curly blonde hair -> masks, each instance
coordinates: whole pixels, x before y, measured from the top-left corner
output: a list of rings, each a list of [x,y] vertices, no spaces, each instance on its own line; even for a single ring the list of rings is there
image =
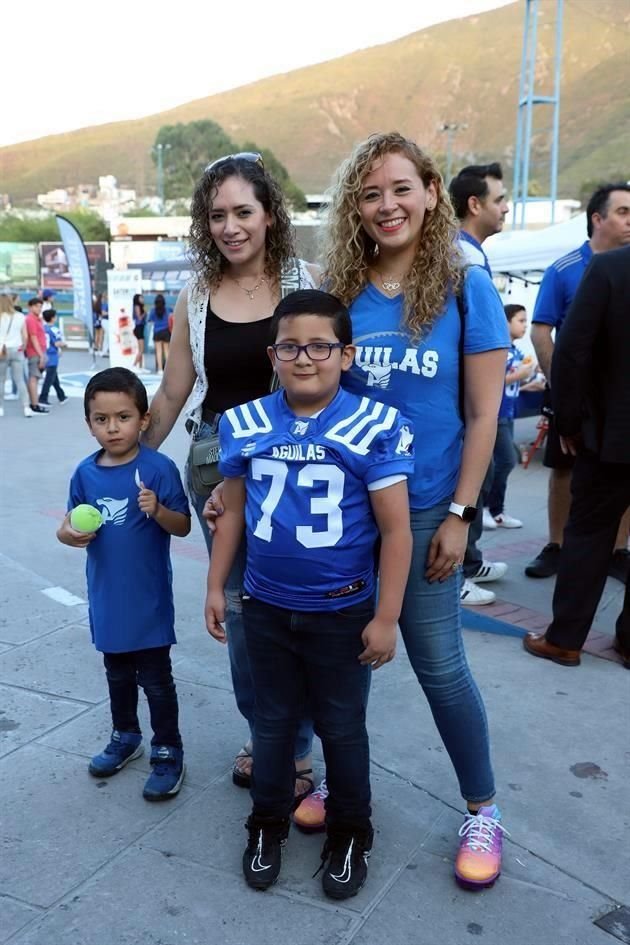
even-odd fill
[[[236,176],[251,184],[256,198],[273,220],[266,233],[265,275],[272,281],[277,282],[284,268],[295,255],[294,232],[285,204],[283,194],[278,184],[265,170],[262,164],[234,156],[225,160],[204,173],[196,185],[191,204],[191,225],[189,237],[189,255],[198,284],[212,290],[217,288],[229,264],[215,244],[210,232],[209,214],[219,186],[229,177]]]
[[[328,218],[324,233],[323,252],[326,262],[324,282],[327,290],[349,306],[368,282],[368,268],[378,259],[378,245],[363,229],[359,207],[363,182],[374,162],[391,153],[401,153],[412,162],[425,187],[434,184],[437,200],[435,208],[425,213],[421,235],[413,263],[404,283],[404,308],[405,322],[411,336],[417,338],[428,330],[436,317],[444,308],[449,292],[457,292],[462,282],[463,262],[456,245],[458,225],[440,173],[434,161],[412,141],[396,132],[375,134],[355,147],[351,155],[340,165],[329,191]]]

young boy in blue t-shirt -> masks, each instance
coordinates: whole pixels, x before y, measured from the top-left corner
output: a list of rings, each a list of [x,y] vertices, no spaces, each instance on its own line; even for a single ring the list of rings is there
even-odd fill
[[[110,368],[93,376],[86,387],[84,402],[86,423],[101,448],[80,463],[71,479],[67,514],[56,535],[63,544],[87,549],[87,577],[91,636],[97,650],[102,651],[109,689],[113,728],[110,744],[90,761],[89,772],[97,778],[111,776],[142,753],[142,737],[137,715],[138,685],[144,689],[149,705],[153,731],[150,774],[142,795],[152,801],[173,797],[180,790],[185,770],[181,737],[178,726],[178,701],[171,670],[170,647],[175,643],[172,575],[169,552],[171,535],[186,536],[190,530],[190,511],[177,467],[170,459],[138,442],[150,419],[146,389],[134,373],[124,368]],[[96,532],[84,533],[72,527],[69,512],[80,504],[93,505],[102,513],[103,522]]]
[[[255,889],[267,889],[278,877],[294,799],[294,741],[300,719],[309,712],[324,748],[329,794],[326,803],[327,836],[322,855],[324,893],[338,900],[354,895],[365,882],[373,835],[370,819],[369,748],[365,719],[368,673],[394,658],[397,624],[410,565],[411,539],[406,478],[414,468],[413,434],[409,423],[396,409],[340,389],[340,376],[350,367],[354,354],[350,316],[344,305],[327,293],[308,289],[288,295],[276,308],[272,321],[269,354],[283,390],[225,412],[219,426],[225,510],[218,521],[208,578],[206,620],[209,633],[224,643],[225,582],[245,526],[247,549],[243,604],[245,636],[256,699],[252,786],[253,809],[247,823],[250,839],[242,860],[246,882]],[[379,595],[375,605],[377,567],[380,575]]]
[[[60,331],[56,324],[57,320],[57,313],[55,309],[51,308],[42,313],[47,342],[45,376],[38,400],[39,405],[49,406],[49,397],[50,386],[54,387],[59,403],[64,404],[68,399],[60,383],[58,376],[58,371],[60,352],[66,346],[62,339]]]

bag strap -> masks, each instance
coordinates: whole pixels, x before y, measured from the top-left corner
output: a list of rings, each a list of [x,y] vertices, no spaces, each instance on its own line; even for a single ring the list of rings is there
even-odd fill
[[[292,258],[287,264],[282,272],[280,281],[281,299],[283,299],[293,292],[301,289],[302,275],[300,261],[296,258]],[[270,386],[270,394],[276,391],[281,387],[275,370],[272,375]]]
[[[459,383],[459,408],[461,420],[465,425],[465,368],[464,353],[466,322],[467,308],[467,303],[465,295],[465,274],[464,276],[464,282],[456,294],[455,298],[460,322],[460,331],[458,347]]]

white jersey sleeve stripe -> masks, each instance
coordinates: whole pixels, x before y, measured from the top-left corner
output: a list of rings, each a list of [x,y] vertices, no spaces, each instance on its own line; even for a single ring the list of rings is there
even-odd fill
[[[251,403],[251,407],[253,407],[258,415],[257,420],[250,409],[250,404],[245,404],[238,407],[228,409],[225,414],[232,427],[234,439],[249,438],[258,433],[261,434],[271,432],[272,428],[271,422],[260,400],[256,400]]]

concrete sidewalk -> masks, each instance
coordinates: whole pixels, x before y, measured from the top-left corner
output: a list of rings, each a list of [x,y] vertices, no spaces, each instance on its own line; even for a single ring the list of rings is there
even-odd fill
[[[465,613],[467,653],[488,709],[499,798],[508,831],[502,876],[493,889],[474,894],[459,890],[453,879],[453,861],[463,807],[453,770],[401,645],[396,661],[374,675],[369,714],[376,837],[367,886],[355,898],[338,906],[324,898],[317,876],[322,837],[291,832],[279,884],[264,895],[248,890],[240,873],[249,795],[231,785],[231,762],[247,733],[234,705],[226,651],[206,635],[202,615],[207,558],[200,530],[173,544],[178,645],[173,652],[188,770],[183,790],[175,800],[151,806],[140,795],[148,767],[146,755],[106,782],[87,774],[87,760],[107,741],[110,725],[102,661],[91,645],[86,615],[83,553],[60,545],[53,535],[65,507],[68,479],[77,461],[95,448],[83,421],[80,379],[67,406],[54,406],[49,417],[23,418],[17,404],[8,401],[0,426],[3,489],[0,507],[0,776],[2,787],[2,855],[0,859],[0,941],[26,945],[369,945],[534,945],[612,945],[630,940],[629,674],[611,659],[586,654],[579,669],[564,668],[525,655],[518,636],[526,625],[543,625],[549,616],[554,582],[526,580],[521,569],[546,541],[546,475],[537,456],[528,470],[517,469],[510,480],[508,510],[525,521],[524,529],[484,534],[486,556],[510,563],[506,579],[492,586],[503,603]],[[622,597],[622,587],[610,579],[595,623],[604,657]],[[180,423],[163,448],[183,468],[187,438]],[[90,366],[87,354],[66,353],[62,371],[79,376]],[[531,438],[534,420],[517,422],[517,441]]]

